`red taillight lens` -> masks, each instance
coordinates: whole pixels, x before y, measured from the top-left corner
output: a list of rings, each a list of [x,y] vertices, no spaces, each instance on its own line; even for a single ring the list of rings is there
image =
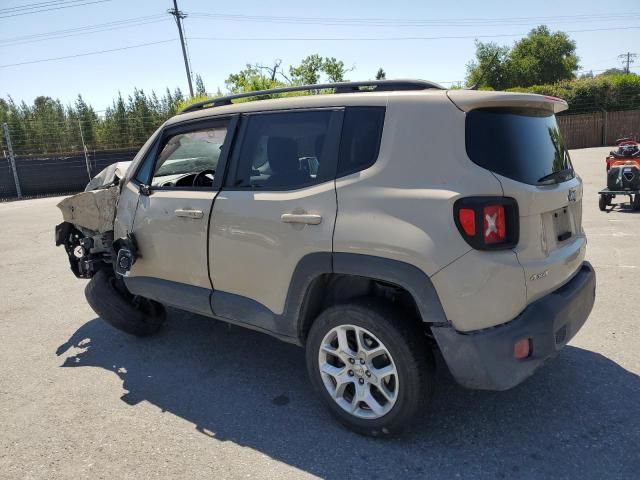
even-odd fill
[[[458,213],[458,216],[460,224],[465,233],[469,236],[473,236],[476,234],[475,215],[475,210],[468,208],[461,208]]]
[[[517,244],[519,237],[519,219],[518,206],[515,199],[507,197],[499,197],[480,196],[476,197],[466,197],[457,200],[454,205],[454,219],[459,231],[467,243],[472,247],[479,250],[493,250],[514,248]]]
[[[483,221],[484,225],[483,230],[484,242],[487,244],[494,244],[504,242],[506,239],[506,229],[505,210],[503,205],[491,205],[483,207]]]

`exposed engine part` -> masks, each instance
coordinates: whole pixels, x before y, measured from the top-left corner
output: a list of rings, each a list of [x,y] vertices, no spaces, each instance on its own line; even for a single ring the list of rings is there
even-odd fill
[[[113,232],[108,232],[91,236],[87,236],[72,224],[64,221],[55,228],[56,240],[56,246],[63,245],[67,254],[71,269],[76,276],[80,278],[90,278],[100,269],[112,262],[113,256],[111,246],[113,242]]]

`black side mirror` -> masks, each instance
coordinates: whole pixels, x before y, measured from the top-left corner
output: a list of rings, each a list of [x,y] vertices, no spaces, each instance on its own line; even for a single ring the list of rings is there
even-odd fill
[[[139,192],[141,195],[150,196],[152,192],[151,193],[151,189],[150,185],[140,184],[139,188]]]

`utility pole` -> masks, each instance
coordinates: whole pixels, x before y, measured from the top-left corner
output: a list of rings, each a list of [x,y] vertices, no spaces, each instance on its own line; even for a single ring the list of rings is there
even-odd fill
[[[184,61],[187,77],[190,95],[192,98],[194,94],[191,77],[191,73],[187,54],[185,41],[183,33],[182,20],[188,16],[178,9],[177,0],[173,0],[174,8],[167,11],[170,15],[174,16],[178,29],[180,38]]]
[[[626,64],[625,71],[626,73],[630,73],[630,64],[633,63],[637,55],[636,53],[627,52],[626,54],[621,54],[617,57],[621,59],[622,59],[623,64]]]
[[[92,180],[90,165],[87,148],[84,139],[82,127],[80,118],[78,118],[78,121],[81,139],[82,142],[85,159],[86,166],[89,179],[90,182]]]

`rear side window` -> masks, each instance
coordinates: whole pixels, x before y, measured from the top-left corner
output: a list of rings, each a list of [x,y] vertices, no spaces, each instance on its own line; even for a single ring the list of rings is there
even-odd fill
[[[228,186],[236,188],[242,188],[270,190],[288,190],[316,184],[332,179],[335,172],[336,134],[331,131],[332,119],[335,115],[332,110],[317,111],[284,112],[256,114],[246,117],[246,127],[237,163],[235,177]]]
[[[385,111],[384,107],[350,107],[346,109],[343,124],[339,155],[338,176],[343,176],[363,170],[373,165],[378,156],[384,120]]]
[[[542,185],[558,183],[569,180],[575,176],[568,152],[553,113],[537,109],[494,108],[473,110],[466,115],[466,148],[469,158],[478,165],[502,176],[524,183],[534,185]]]

